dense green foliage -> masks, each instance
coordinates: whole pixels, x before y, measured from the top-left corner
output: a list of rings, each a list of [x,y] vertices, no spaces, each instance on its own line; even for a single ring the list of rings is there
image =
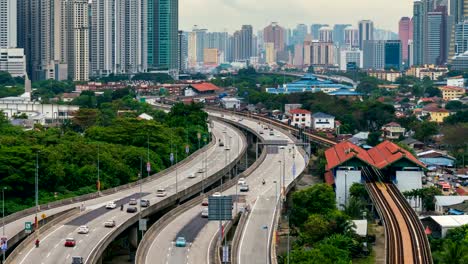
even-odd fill
[[[97,185],[97,158],[99,152],[101,189],[109,188],[137,180],[139,171],[143,169],[143,176],[146,176],[146,162],[150,161],[152,174],[170,166],[170,152],[178,152],[178,160],[186,158],[185,145],[189,145],[192,153],[198,145],[197,131],[207,137],[207,115],[198,104],[189,105],[177,104],[169,114],[154,110],[147,104],[137,102],[131,94],[119,92],[106,92],[103,98],[96,97],[92,94],[84,94],[76,100],[84,106],[95,106],[95,108],[81,108],[72,121],[59,128],[43,129],[39,126],[32,131],[24,131],[20,128],[11,126],[4,118],[0,120],[0,186],[6,186],[6,214],[33,206],[36,153],[39,161],[39,197],[41,203],[96,191]],[[149,121],[135,119],[139,114],[145,112],[155,119]],[[85,97],[91,101],[96,101],[96,104],[86,103]]]
[[[366,240],[357,236],[354,232],[351,217],[344,212],[337,210],[333,189],[329,186],[324,184],[318,184],[292,194],[292,204],[290,214],[290,223],[297,236],[290,255],[290,263],[349,263],[354,258],[358,258],[363,256],[363,248],[362,243]],[[285,256],[279,257],[279,263],[285,263]],[[356,194],[360,194],[360,191],[355,191]]]
[[[437,239],[430,237],[431,247],[433,251],[433,255],[434,263],[437,264],[453,263],[454,264],[468,264],[468,225],[464,225],[450,230],[448,230],[446,237],[443,239]]]
[[[24,81],[22,78],[16,78],[12,77],[9,73],[4,71],[0,71],[0,98],[5,97],[13,96],[17,96],[23,93],[24,93],[24,89],[23,85]]]
[[[427,187],[420,189],[416,189],[409,191],[402,192],[405,197],[420,197],[422,200],[422,204],[426,211],[433,211],[435,208],[435,196],[438,195],[442,195],[442,191],[436,187],[432,186],[431,187]]]

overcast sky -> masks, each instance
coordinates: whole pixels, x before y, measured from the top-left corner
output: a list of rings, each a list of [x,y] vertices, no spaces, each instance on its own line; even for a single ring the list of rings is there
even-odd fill
[[[336,24],[348,23],[356,25],[358,20],[365,19],[373,19],[375,27],[390,30],[397,32],[399,19],[403,16],[411,16],[413,0],[179,0],[179,27],[183,30],[191,30],[194,24],[212,31],[225,31],[232,32],[240,28],[242,24],[252,24],[255,32],[273,21],[279,22],[281,26],[292,27],[299,23],[303,23],[309,25],[313,23]]]

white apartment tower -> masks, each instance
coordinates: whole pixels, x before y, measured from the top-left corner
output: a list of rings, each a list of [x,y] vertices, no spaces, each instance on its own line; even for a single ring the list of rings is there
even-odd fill
[[[17,44],[17,0],[0,0],[0,48],[15,48]]]

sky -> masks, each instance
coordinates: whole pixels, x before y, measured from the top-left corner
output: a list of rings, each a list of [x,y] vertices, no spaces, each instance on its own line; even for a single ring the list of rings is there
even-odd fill
[[[276,22],[285,27],[291,28],[300,23],[308,25],[315,23],[332,24],[348,24],[357,25],[358,20],[367,19],[373,20],[376,28],[398,31],[398,21],[403,16],[411,16],[413,0],[179,0],[179,28],[183,30],[191,30],[195,24],[200,28],[205,28],[211,31],[225,31],[232,32],[239,29],[244,24],[251,24],[256,32],[272,22]]]

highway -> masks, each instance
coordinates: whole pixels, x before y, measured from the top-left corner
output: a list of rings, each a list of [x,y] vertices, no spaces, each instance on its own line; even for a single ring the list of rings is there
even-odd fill
[[[124,190],[118,193],[86,202],[86,210],[73,220],[65,222],[40,235],[40,248],[35,248],[33,244],[26,248],[12,263],[27,264],[37,264],[39,259],[41,263],[71,263],[71,256],[81,256],[86,260],[97,246],[104,242],[113,230],[135,215],[125,212],[129,198],[138,198],[139,186],[131,189]],[[200,155],[191,161],[185,164],[177,170],[152,181],[146,183],[142,185],[143,198],[149,199],[152,205],[169,198],[176,193],[176,174],[178,179],[177,188],[179,192],[202,180],[202,174],[197,174],[198,169],[204,166],[204,155]],[[240,147],[227,150],[217,144],[206,151],[207,169],[207,177],[225,168],[225,157],[230,162],[235,159],[237,155],[245,146],[245,138],[241,132],[215,120],[213,131],[215,137],[227,142],[229,138],[239,138]],[[123,212],[119,208],[113,209],[104,209],[105,204],[110,201],[116,201],[117,205],[125,204]],[[68,236],[74,238],[77,243],[75,247],[66,248],[63,243]],[[77,228],[84,224],[88,225],[90,232],[86,234],[77,234]],[[156,197],[155,193],[158,188],[166,188],[167,197]],[[108,220],[115,220],[117,226],[113,228],[105,228],[103,224]],[[197,177],[193,179],[186,177],[192,173],[196,173]]]
[[[251,213],[242,238],[242,259],[249,259],[243,263],[265,263],[265,250],[269,242],[269,233],[261,228],[265,225],[269,227],[267,231],[271,230],[273,217],[275,213],[276,203],[280,190],[280,160],[283,165],[286,160],[285,179],[286,185],[293,181],[292,168],[294,162],[296,167],[296,176],[300,174],[305,166],[304,158],[292,144],[278,150],[278,154],[268,154],[263,162],[246,178],[250,191],[242,193],[238,192],[240,202],[237,207],[239,211],[247,205],[251,208]],[[177,217],[161,231],[151,243],[146,255],[144,264],[175,264],[188,263],[192,264],[203,263],[209,263],[209,249],[211,244],[216,242],[219,221],[208,221],[200,216],[203,206],[196,205]],[[263,130],[262,136],[264,140],[280,140],[294,143],[288,136],[275,129],[273,136],[269,135],[269,130],[265,130],[254,120],[246,118],[240,122],[236,117],[225,115],[224,117],[241,123],[256,131]],[[184,236],[188,243],[187,247],[175,247],[174,242],[177,236]],[[225,191],[222,195],[236,195],[237,185]],[[220,115],[210,111],[211,115],[219,116]],[[261,183],[264,178],[267,184]],[[237,208],[234,206],[233,214]]]

